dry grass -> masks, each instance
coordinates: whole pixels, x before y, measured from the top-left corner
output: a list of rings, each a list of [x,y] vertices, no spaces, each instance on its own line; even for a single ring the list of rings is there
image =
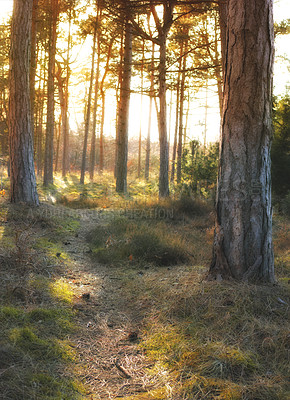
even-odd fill
[[[105,266],[98,264],[88,251],[85,236],[76,238],[79,225],[87,232],[94,222],[87,220],[82,221],[63,212],[66,208],[45,205],[51,212],[39,212],[27,218],[27,209],[3,206],[0,214],[2,242],[0,253],[1,268],[0,307],[1,336],[0,341],[0,398],[7,400],[26,398],[43,400],[84,398],[98,400],[118,399],[129,400],[285,400],[289,398],[289,368],[290,334],[289,317],[290,294],[289,287],[290,259],[289,220],[277,216],[274,222],[275,256],[278,284],[274,286],[261,286],[222,282],[206,282],[204,276],[210,260],[213,229],[213,219],[207,204],[181,199],[159,203],[154,196],[149,200],[142,197],[137,186],[135,196],[139,197],[137,202],[124,200],[127,208],[116,219],[117,199],[105,193],[99,205],[107,217],[96,221],[97,226],[89,233],[90,245],[94,249],[103,248],[109,265]],[[169,247],[174,249],[169,262],[156,263],[156,255],[169,252]],[[82,299],[82,293],[89,290],[92,296],[88,302]],[[98,188],[88,185],[88,198]],[[75,199],[81,193],[75,181]],[[115,211],[110,214],[104,206]],[[78,271],[72,270],[74,262]],[[74,257],[81,259],[77,264]]]

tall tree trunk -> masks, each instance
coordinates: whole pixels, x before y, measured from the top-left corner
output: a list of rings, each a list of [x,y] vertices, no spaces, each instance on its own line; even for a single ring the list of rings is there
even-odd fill
[[[182,142],[184,130],[184,126],[183,122],[184,116],[184,111],[185,89],[186,66],[187,53],[188,51],[188,27],[184,33],[186,35],[185,42],[182,47],[182,53],[183,57],[182,64],[182,69],[180,89],[179,122],[178,144],[177,153],[177,183],[181,183],[181,168],[182,150],[183,144]]]
[[[172,156],[171,177],[171,182],[174,182],[175,177],[176,163],[177,140],[178,129],[179,123],[179,107],[180,101],[179,103],[180,95],[180,83],[181,73],[182,59],[180,56],[179,64],[179,68],[177,81],[176,86],[176,102],[175,121],[174,140],[173,145]]]
[[[224,75],[225,69],[225,64],[227,53],[227,48],[226,44],[227,40],[227,26],[228,10],[228,6],[229,0],[219,0],[219,23],[220,27],[221,43],[222,63],[222,67],[223,73]]]
[[[32,17],[31,39],[30,60],[30,90],[31,112],[31,123],[33,135],[34,138],[35,124],[34,120],[35,108],[35,79],[36,75],[37,55],[36,39],[37,33],[37,27],[38,5],[38,0],[33,0]]]
[[[97,63],[95,80],[94,97],[93,121],[92,132],[91,146],[90,155],[90,163],[89,168],[90,180],[93,180],[94,176],[95,167],[96,159],[96,137],[97,115],[98,106],[99,90],[100,68],[101,46],[101,42],[100,44],[101,39],[99,30],[97,30]],[[97,20],[100,24],[102,16],[102,11],[98,5],[97,10]]]
[[[48,185],[53,183],[53,151],[54,129],[54,86],[55,64],[56,42],[57,33],[56,32],[57,27],[58,9],[58,0],[50,0],[50,13],[49,42],[49,53],[48,74],[47,97],[47,111],[46,134],[45,150],[44,169],[44,178],[43,182],[44,186],[48,186]]]
[[[150,92],[149,107],[148,128],[146,143],[146,148],[145,169],[145,179],[147,180],[149,179],[150,163],[151,138],[151,133],[152,111],[153,106],[154,86],[154,66],[155,50],[155,46],[153,41],[152,44],[152,51],[151,64],[150,85]]]
[[[90,122],[91,110],[91,102],[93,86],[94,69],[95,59],[96,36],[97,34],[97,23],[95,26],[93,41],[92,54],[92,59],[91,70],[89,87],[88,100],[86,113],[84,138],[83,147],[82,158],[81,171],[80,184],[84,184],[85,175],[86,169],[86,165],[87,147],[89,131]]]
[[[118,142],[118,120],[120,105],[120,91],[122,79],[122,64],[124,49],[124,29],[122,29],[121,36],[121,41],[119,53],[120,59],[120,65],[118,69],[118,81],[116,89],[116,105],[117,103],[116,112],[116,130],[115,151],[115,160],[114,173],[114,177],[116,180],[117,172],[117,162]]]
[[[240,280],[274,282],[274,272],[272,237],[271,179],[270,170],[271,113],[272,73],[274,46],[272,0],[240,0],[237,4],[236,0],[229,0],[228,7],[224,97],[219,173],[216,209],[217,217],[214,241],[214,252],[209,274],[215,278],[225,278],[232,277]]]
[[[169,165],[168,152],[167,129],[166,95],[166,34],[162,34],[160,38],[160,52],[159,75],[159,97],[160,101],[159,118],[159,132],[160,154],[159,186],[159,197],[163,198],[169,196],[168,163]]]
[[[144,63],[144,59],[145,55],[144,52],[145,46],[145,42],[143,38],[142,43],[142,52],[141,69],[140,73],[141,77],[141,86],[140,113],[140,119],[139,134],[138,153],[138,164],[137,175],[139,179],[141,175],[141,160],[142,140],[142,121],[143,101],[143,86],[144,82],[143,81]]]
[[[102,86],[101,91],[102,106],[101,113],[101,121],[100,128],[99,147],[99,173],[101,174],[103,173],[104,165],[104,131],[105,111],[105,102],[106,98],[105,95],[105,91],[103,87]]]
[[[109,65],[112,51],[112,47],[115,39],[114,35],[110,41],[107,51],[107,59],[105,69],[100,85],[100,90],[102,102],[101,115],[100,133],[99,146],[99,173],[102,174],[104,166],[104,132],[105,112],[105,102],[106,98],[105,93],[105,87],[104,89],[106,77],[109,70]]]
[[[17,203],[23,202],[32,205],[38,205],[39,201],[37,193],[36,184],[33,155],[33,142],[31,120],[30,85],[29,86],[30,63],[30,52],[31,30],[32,10],[33,0],[15,0],[14,2],[11,35],[10,68],[9,85],[10,94],[9,101],[9,134],[10,156],[10,166],[11,170],[10,179],[10,202]]]
[[[55,167],[54,171],[57,172],[59,167],[59,156],[61,132],[61,126],[62,126],[61,122],[61,118],[60,116],[60,120],[58,124],[58,128],[56,130],[56,144],[55,161]]]
[[[69,13],[69,25],[67,45],[67,55],[65,63],[66,75],[65,83],[64,98],[64,114],[62,130],[63,136],[63,147],[62,168],[62,176],[65,177],[69,169],[69,126],[68,113],[69,91],[69,79],[70,73],[69,62],[70,58],[71,38],[71,26],[72,14],[70,8]]]
[[[130,23],[126,22],[125,25],[125,33],[124,54],[122,78],[120,93],[120,104],[118,116],[118,132],[116,174],[116,191],[120,193],[127,193],[127,170],[128,148],[128,135],[129,115],[130,93],[131,72],[132,64],[132,28]]]
[[[36,153],[37,175],[39,177],[41,177],[43,166],[43,141],[44,143],[43,137],[44,115],[44,107],[45,99],[44,97],[46,81],[47,81],[46,76],[46,71],[44,59],[45,59],[44,52],[43,50],[40,55],[40,69],[38,85],[38,96],[36,104],[37,104],[37,111],[36,116],[37,114],[36,133]]]

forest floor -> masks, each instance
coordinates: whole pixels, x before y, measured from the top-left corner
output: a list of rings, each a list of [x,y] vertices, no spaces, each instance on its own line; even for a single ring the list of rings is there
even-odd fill
[[[79,209],[59,204],[55,205],[44,203],[37,209],[11,206],[4,199],[1,204],[0,293],[0,398],[7,400],[32,399],[107,399],[140,400],[223,399],[272,400],[289,398],[289,363],[290,341],[289,313],[290,299],[290,223],[285,217],[275,217],[274,228],[278,284],[273,286],[240,285],[233,282],[209,282],[204,279],[210,258],[213,227],[213,218],[207,208],[196,207],[194,213],[188,212],[188,204],[167,206],[135,205],[125,212],[106,203],[105,207]]]

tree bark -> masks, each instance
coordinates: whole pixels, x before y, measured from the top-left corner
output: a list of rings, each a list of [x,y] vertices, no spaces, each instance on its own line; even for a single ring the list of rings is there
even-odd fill
[[[272,76],[274,46],[272,0],[240,0],[237,4],[236,0],[229,0],[228,7],[225,71],[224,98],[220,160],[216,208],[217,218],[215,231],[213,260],[210,269],[210,276],[216,278],[235,278],[236,280],[274,282],[274,267],[272,241],[271,179],[270,172],[271,112]]]
[[[15,0],[14,3],[11,34],[10,68],[9,87],[10,94],[9,101],[9,129],[10,163],[11,168],[10,181],[10,200],[14,203],[19,203],[23,202],[32,205],[39,205],[39,201],[37,193],[33,154],[33,143],[31,119],[30,87],[29,83],[30,65],[30,50],[31,32],[32,10],[33,0]]]
[[[96,158],[96,137],[97,115],[98,106],[99,92],[100,66],[101,48],[100,44],[101,38],[101,34],[99,29],[97,29],[97,64],[95,76],[94,100],[93,118],[92,135],[91,143],[89,171],[90,177],[91,182],[94,177]],[[102,9],[97,5],[97,20],[100,25],[102,18]]]
[[[173,183],[175,178],[176,162],[177,142],[177,138],[179,122],[179,109],[180,89],[180,79],[181,73],[182,59],[180,56],[179,64],[179,68],[177,81],[176,96],[176,107],[175,116],[176,114],[175,121],[174,140],[172,154],[172,158],[171,177],[171,182]]]
[[[143,91],[144,81],[143,77],[144,73],[145,50],[145,42],[143,38],[142,41],[142,55],[140,76],[141,80],[141,87],[140,106],[140,120],[139,133],[138,152],[138,162],[137,175],[139,179],[141,175],[141,159],[142,153],[141,155],[142,149],[142,121],[143,101]]]
[[[159,197],[163,198],[169,196],[169,191],[168,168],[169,164],[168,153],[167,130],[166,97],[166,34],[163,34],[160,38],[160,52],[159,75],[159,97],[160,101],[159,118],[159,131],[160,153],[160,159],[159,182]]]
[[[31,39],[31,47],[30,52],[31,56],[30,61],[30,90],[31,112],[31,123],[33,135],[33,139],[34,138],[35,126],[34,120],[35,106],[35,79],[36,75],[37,57],[36,37],[37,35],[37,26],[38,4],[38,0],[33,0],[32,16]]]
[[[72,13],[70,8],[69,13],[69,28],[67,46],[67,55],[65,64],[66,74],[65,82],[64,99],[64,114],[62,130],[63,136],[63,147],[62,170],[62,177],[65,177],[68,171],[70,166],[69,157],[69,122],[68,113],[69,91],[69,84],[70,70],[69,63],[70,59],[71,37],[71,27]]]
[[[130,23],[126,21],[125,28],[125,37],[124,50],[123,71],[120,92],[120,97],[118,119],[118,133],[116,173],[116,191],[120,193],[127,193],[127,170],[128,148],[128,135],[129,115],[130,93],[131,72],[132,66],[132,28]]]
[[[222,66],[223,74],[225,71],[225,65],[227,49],[226,45],[227,39],[227,26],[228,10],[228,6],[229,0],[219,0],[219,23],[220,27],[221,43],[222,64]]]
[[[43,182],[44,186],[48,186],[49,184],[53,184],[53,151],[54,129],[54,108],[55,104],[54,97],[54,86],[55,64],[56,42],[57,33],[56,33],[58,13],[58,0],[50,0],[50,14],[51,22],[50,20],[49,47],[49,53],[48,74],[47,97],[47,111],[46,134],[45,150],[44,169],[44,178]]]
[[[146,143],[146,147],[145,166],[145,179],[147,180],[149,179],[150,163],[151,141],[151,133],[152,111],[153,102],[154,90],[154,66],[155,50],[155,46],[153,41],[152,44],[152,53],[151,62],[150,83],[150,91],[149,108],[148,127]]]
[[[177,179],[177,183],[181,183],[181,172],[183,140],[184,126],[183,120],[184,116],[184,111],[185,89],[186,66],[187,53],[188,49],[188,28],[186,28],[184,33],[185,37],[185,43],[181,46],[182,50],[181,50],[183,58],[182,61],[182,70],[180,88],[180,94],[179,117],[179,125],[178,136],[177,157],[177,166],[176,171]]]

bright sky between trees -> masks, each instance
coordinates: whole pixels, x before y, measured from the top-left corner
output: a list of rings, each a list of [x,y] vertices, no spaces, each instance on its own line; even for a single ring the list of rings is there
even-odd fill
[[[217,93],[211,88],[206,95],[205,91],[200,91],[197,95],[197,99],[193,101],[190,108],[188,128],[190,139],[196,139],[203,140],[205,113],[204,109],[205,105],[205,97],[207,97],[208,110],[207,113],[207,141],[213,141],[218,140],[219,134],[219,114]],[[289,38],[289,34],[276,38],[276,55],[274,73],[274,91],[275,95],[284,95],[290,84],[289,62],[284,59],[290,59]],[[147,131],[148,112],[146,112],[149,102],[147,98],[143,99],[143,105],[142,116],[140,112],[140,95],[133,94],[131,99],[129,137],[138,137],[141,123],[142,129],[142,136],[146,137]],[[71,99],[70,126],[74,131],[83,121],[83,110],[80,108],[79,101],[75,100],[80,92],[79,87],[74,91],[73,86],[71,89]],[[277,22],[290,18],[290,5],[289,0],[274,0],[274,20]],[[110,101],[108,98],[106,121],[106,131],[113,135],[114,131],[115,105],[110,106]],[[12,14],[13,0],[0,0],[1,11],[0,20],[5,19]],[[83,55],[87,56],[87,64],[90,65],[90,44],[88,44],[89,49],[83,48],[81,52],[82,65],[84,64]],[[153,118],[152,129],[155,125],[156,129],[152,133],[152,139],[157,142],[158,138],[156,116]],[[169,122],[169,135],[173,130],[174,121]]]

